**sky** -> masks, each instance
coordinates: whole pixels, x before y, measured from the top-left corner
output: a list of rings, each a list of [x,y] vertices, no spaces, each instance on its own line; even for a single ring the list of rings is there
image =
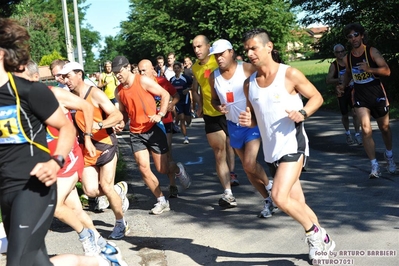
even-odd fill
[[[86,12],[85,21],[83,22],[83,26],[90,24],[94,30],[99,32],[101,36],[103,41],[106,36],[115,36],[120,30],[119,26],[121,21],[126,21],[128,16],[129,8],[129,0],[86,0],[84,6],[90,5]],[[95,54],[98,52],[93,50]],[[105,43],[101,42],[102,46]]]

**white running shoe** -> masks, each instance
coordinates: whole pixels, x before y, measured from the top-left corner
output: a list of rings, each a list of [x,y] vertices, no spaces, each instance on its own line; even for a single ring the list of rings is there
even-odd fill
[[[186,173],[185,167],[181,164],[183,163],[178,162],[177,165],[180,170],[180,173],[178,174],[176,174],[176,176],[179,180],[182,186],[186,189],[190,187],[191,183],[191,179],[187,172]]]
[[[273,211],[274,208],[270,197],[269,197],[264,200],[264,207],[263,209],[258,216],[260,218],[268,218],[272,217]]]
[[[381,176],[380,167],[378,163],[374,163],[373,165],[372,163],[372,168],[370,174],[369,173],[369,178],[372,179],[379,178]]]
[[[309,247],[309,258],[311,261],[315,259],[320,259],[324,258],[322,255],[325,248],[324,246],[324,242],[322,233],[321,229],[316,226],[316,228],[312,231],[306,234],[305,240]]]
[[[189,144],[189,139],[186,135],[183,142],[183,144]]]
[[[97,246],[97,241],[95,235],[95,234],[91,229],[87,229],[90,235],[82,239],[79,239],[79,240],[82,244],[85,255],[86,256],[94,256],[99,254],[101,250],[100,246],[98,244]]]
[[[225,193],[221,196],[223,197],[219,199],[219,206],[221,207],[228,208],[232,208],[237,206],[237,203],[235,198],[232,194],[228,194]]]
[[[393,158],[393,156],[389,157],[388,158],[385,152],[384,153],[384,157],[387,163],[387,168],[386,166],[387,171],[391,174],[395,174],[396,170],[396,164]]]
[[[125,181],[121,181],[114,185],[115,192],[116,191],[121,198],[122,200],[122,210],[124,214],[128,209],[129,207],[129,200],[126,195],[127,195],[128,190],[128,186],[126,182]]]
[[[155,207],[151,209],[150,214],[153,214],[157,215],[162,213],[166,211],[170,211],[169,201],[165,201],[164,203],[158,202],[153,206]]]
[[[102,211],[108,208],[109,207],[109,203],[108,198],[104,195],[96,198],[95,199],[96,204],[94,209],[97,211]]]
[[[100,257],[104,260],[109,263],[110,266],[128,266],[128,265],[124,260],[121,253],[120,249],[113,243],[112,242],[108,242],[106,246],[101,252]]]

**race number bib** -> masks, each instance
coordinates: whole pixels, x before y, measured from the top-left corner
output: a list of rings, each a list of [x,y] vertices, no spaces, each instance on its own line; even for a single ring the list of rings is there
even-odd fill
[[[0,107],[0,144],[15,144],[26,143],[27,141],[23,135],[18,124],[17,113],[17,109],[15,104],[11,106],[6,106]]]

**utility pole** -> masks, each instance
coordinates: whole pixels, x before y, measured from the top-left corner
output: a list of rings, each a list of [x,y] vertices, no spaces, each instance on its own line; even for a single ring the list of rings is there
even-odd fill
[[[74,10],[75,19],[76,37],[77,47],[78,61],[83,67],[83,56],[81,43],[80,30],[80,26],[79,15],[78,11],[77,0],[73,0]]]
[[[71,41],[71,37],[69,28],[69,24],[67,11],[67,7],[66,0],[61,0],[62,4],[63,14],[64,25],[65,31],[66,45],[67,53],[67,57],[70,62],[74,62],[75,61],[74,56],[73,46]]]

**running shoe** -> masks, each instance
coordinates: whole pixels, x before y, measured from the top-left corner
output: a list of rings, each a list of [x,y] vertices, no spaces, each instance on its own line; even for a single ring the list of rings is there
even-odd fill
[[[230,172],[230,182],[231,186],[239,186],[239,182],[237,178],[237,174],[233,172]]]
[[[127,222],[124,224],[120,222],[116,222],[115,226],[112,233],[109,235],[108,239],[112,239],[116,240],[121,239],[127,234],[128,234],[130,230],[129,226]]]
[[[324,243],[324,253],[330,254],[330,252],[334,250],[336,245],[335,244],[335,243],[326,232],[326,230],[324,228],[320,227],[321,230]]]
[[[184,138],[183,144],[189,144],[189,139],[186,135]]]
[[[116,191],[121,198],[122,200],[122,210],[124,214],[128,209],[129,207],[129,200],[126,195],[127,195],[128,190],[128,186],[126,182],[125,181],[121,181],[114,185],[115,192]]]
[[[174,185],[170,185],[169,188],[169,198],[177,198],[178,196],[178,190],[177,186]]]
[[[320,254],[324,254],[325,247],[323,238],[322,231],[316,226],[314,230],[306,234],[305,240],[309,247],[309,258],[312,262],[313,259],[319,259],[323,258]]]
[[[79,240],[82,244],[85,255],[86,256],[94,256],[99,254],[101,250],[100,246],[97,245],[97,243],[94,232],[90,229],[87,229],[89,233],[89,236]]]
[[[369,177],[371,179],[379,178],[381,176],[380,167],[378,163],[376,163],[372,164],[371,174],[370,172]]]
[[[166,211],[170,211],[170,209],[169,202],[167,201],[163,202],[165,203],[158,202],[153,206],[155,207],[151,209],[150,214],[153,214],[158,215]]]
[[[359,133],[358,135],[354,134],[356,135],[353,137],[355,137],[355,141],[358,145],[362,145],[362,137]]]
[[[108,208],[109,207],[109,203],[108,199],[104,194],[103,196],[97,197],[94,199],[96,200],[95,211],[102,211]]]
[[[176,174],[176,176],[179,180],[182,186],[186,189],[190,187],[191,183],[191,179],[187,172],[186,173],[185,167],[181,164],[183,163],[178,162],[177,165],[180,170],[180,173],[178,174]]]
[[[219,206],[226,208],[232,208],[237,206],[237,203],[235,197],[231,194],[227,194],[225,193],[221,196],[223,197],[219,199]]]
[[[384,153],[384,157],[387,163],[387,168],[386,166],[387,171],[391,174],[395,174],[396,170],[396,163],[394,161],[393,156],[389,157],[387,156],[385,152]]]
[[[346,134],[346,142],[349,146],[350,145],[354,144],[354,142],[352,138],[351,134]]]
[[[112,242],[108,242],[106,246],[101,252],[100,256],[108,262],[110,266],[128,266],[128,264],[124,261],[121,253],[119,248],[113,243]]]
[[[270,197],[269,197],[264,200],[264,207],[263,209],[258,216],[260,218],[268,218],[272,217],[273,211],[274,208]]]

